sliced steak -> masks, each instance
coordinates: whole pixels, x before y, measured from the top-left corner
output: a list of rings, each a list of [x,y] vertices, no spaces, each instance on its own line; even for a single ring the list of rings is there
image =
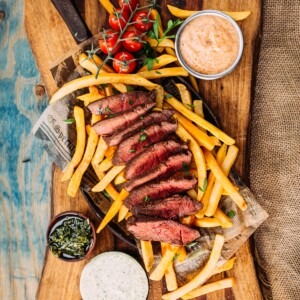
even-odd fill
[[[109,146],[114,146],[119,144],[124,140],[140,130],[154,123],[162,122],[164,121],[168,121],[171,117],[174,111],[170,110],[162,110],[164,111],[160,112],[155,111],[141,118],[137,121],[130,125],[130,127],[124,128],[114,133],[113,135],[105,137],[104,138],[106,142]]]
[[[93,114],[100,115],[107,115],[114,114],[126,111],[131,109],[136,106],[148,103],[152,103],[155,102],[156,95],[156,91],[154,90],[149,92],[137,91],[129,92],[111,96],[103,98],[88,105],[88,107]]]
[[[135,188],[152,180],[165,177],[168,177],[183,169],[184,164],[186,165],[190,165],[192,159],[192,155],[190,151],[186,150],[185,152],[179,153],[171,156],[165,161],[159,164],[154,168],[149,170],[144,174],[134,178],[124,185],[125,189],[129,192]]]
[[[132,211],[134,215],[135,214],[147,215],[156,217],[160,217],[166,219],[170,219],[174,218],[187,216],[195,213],[200,210],[203,206],[201,202],[196,201],[185,195],[174,195],[174,196],[161,200],[156,200],[152,202],[139,205],[135,206]]]
[[[119,145],[115,153],[112,161],[114,165],[123,165],[136,155],[152,144],[162,140],[172,133],[175,132],[178,126],[176,121],[173,118],[171,121],[167,122],[156,123],[149,126],[125,140]]]
[[[157,218],[153,218],[144,216],[133,216],[128,219],[127,224],[127,230],[133,234],[138,240],[153,241],[163,242],[170,243],[176,245],[186,245],[190,243],[196,239],[200,237],[200,233],[195,229],[189,227],[185,225],[179,223],[172,220],[165,220]]]
[[[125,170],[125,179],[129,180],[135,177],[143,174],[149,170],[153,168],[173,154],[177,153],[185,149],[188,149],[188,146],[186,144],[182,144],[172,140],[160,142],[148,148],[130,160],[127,164]]]
[[[163,180],[155,182],[148,183],[131,191],[127,197],[124,202],[125,206],[131,210],[137,205],[150,201],[158,199],[162,199],[178,193],[181,193],[193,188],[194,188],[197,182],[196,178],[191,176],[175,176],[168,179]]]
[[[116,115],[111,118],[106,118],[102,120],[97,122],[92,126],[98,135],[110,135],[114,133],[116,131],[122,128],[124,128],[130,126],[138,120],[140,116],[142,116],[155,107],[156,103],[148,103],[143,105],[137,106],[130,110]]]

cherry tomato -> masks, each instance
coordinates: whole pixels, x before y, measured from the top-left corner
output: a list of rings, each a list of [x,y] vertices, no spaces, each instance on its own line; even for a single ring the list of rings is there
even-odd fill
[[[109,17],[109,23],[110,27],[117,31],[119,31],[124,28],[127,22],[128,22],[129,16],[128,12],[124,10],[123,11],[120,9],[116,9]]]
[[[126,31],[123,36],[124,41],[122,41],[122,44],[125,49],[131,52],[137,52],[141,50],[143,46],[142,41],[141,43],[138,39],[141,34],[142,33],[136,30],[134,31]]]
[[[141,32],[145,32],[152,28],[153,24],[150,20],[152,20],[152,18],[150,15],[148,18],[148,12],[146,11],[138,11],[133,17],[132,19],[134,23],[135,28],[141,31]]]
[[[113,61],[113,67],[114,69],[117,73],[128,74],[133,72],[136,66],[136,60],[135,62],[134,57],[131,53],[127,52],[118,52],[114,57],[116,60]]]
[[[130,12],[135,9],[138,3],[138,0],[119,0],[119,5],[122,9],[123,6],[125,11]]]
[[[116,44],[119,37],[119,34],[116,32],[112,30],[107,30],[105,34],[105,40],[104,38],[104,34],[101,35],[99,41],[99,46],[102,52],[106,54],[107,54],[112,51]],[[113,52],[113,54],[117,53],[119,51],[121,47],[121,43],[118,43],[116,47]]]

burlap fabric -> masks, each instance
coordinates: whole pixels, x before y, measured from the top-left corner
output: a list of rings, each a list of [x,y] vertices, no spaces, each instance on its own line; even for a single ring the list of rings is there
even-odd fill
[[[299,193],[300,171],[300,56],[300,0],[265,0],[263,4],[263,32],[252,118],[250,178],[251,182],[251,188],[261,205],[266,209],[270,216],[259,228],[255,234],[255,242],[259,268],[259,274],[266,299],[295,300],[300,299],[300,200]]]

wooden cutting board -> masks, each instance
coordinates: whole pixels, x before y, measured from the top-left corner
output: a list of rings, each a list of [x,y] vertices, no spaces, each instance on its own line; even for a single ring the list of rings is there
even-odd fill
[[[235,167],[238,172],[247,183],[248,175],[248,157],[247,146],[249,126],[252,89],[255,78],[255,65],[260,24],[261,6],[260,0],[207,0],[202,1],[190,0],[161,1],[163,19],[165,23],[171,16],[166,7],[167,3],[183,8],[192,10],[207,9],[216,9],[228,11],[239,11],[248,10],[252,12],[251,16],[240,23],[245,38],[245,48],[243,57],[237,69],[225,78],[213,81],[199,81],[201,92],[210,105],[217,116],[224,130],[230,135],[235,138],[240,151]],[[25,0],[25,25],[28,38],[49,97],[57,90],[55,83],[49,70],[49,64],[62,54],[76,46],[72,37],[62,19],[49,0]],[[88,260],[76,263],[66,263],[55,258],[46,251],[44,266],[36,299],[80,299],[79,286],[79,280],[82,269]],[[217,276],[219,278],[231,276],[236,277],[236,284],[234,288],[212,293],[198,299],[217,300],[226,299],[249,300],[262,299],[256,276],[249,241],[237,252],[237,260],[233,270]],[[80,193],[74,198],[68,197],[66,191],[67,185],[60,182],[61,172],[57,167],[53,166],[52,172],[51,201],[51,217],[65,210],[76,210],[87,214],[97,226],[98,222]],[[77,1],[78,6],[89,28],[94,35],[99,29],[107,20],[107,14],[97,0]],[[137,256],[135,250],[129,248],[124,242],[118,241],[106,228],[98,237],[97,244],[93,255],[106,251],[117,249]],[[151,282],[149,299],[160,300],[163,287],[161,282]]]

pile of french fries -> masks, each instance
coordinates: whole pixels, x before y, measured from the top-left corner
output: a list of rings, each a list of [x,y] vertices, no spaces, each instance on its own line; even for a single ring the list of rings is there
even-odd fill
[[[234,145],[235,140],[212,124],[205,120],[203,112],[203,104],[201,100],[192,100],[191,94],[183,84],[176,84],[181,97],[181,102],[164,91],[163,87],[149,80],[171,76],[189,76],[195,89],[198,90],[197,82],[181,67],[165,67],[171,63],[177,62],[173,42],[167,41],[159,46],[161,52],[166,51],[157,58],[158,62],[153,63],[153,70],[147,71],[146,67],[142,67],[136,74],[115,74],[112,68],[106,65],[101,70],[96,79],[97,68],[95,64],[99,65],[103,62],[95,55],[93,59],[89,59],[84,53],[79,56],[79,64],[92,74],[67,83],[52,96],[51,104],[68,94],[76,90],[88,87],[90,92],[77,98],[87,105],[104,97],[113,95],[113,89],[123,93],[127,92],[129,86],[142,86],[149,90],[157,90],[156,109],[174,109],[174,117],[178,122],[178,128],[176,133],[181,140],[187,143],[193,155],[193,161],[188,171],[198,179],[198,188],[187,191],[189,196],[194,199],[202,202],[203,208],[194,215],[182,218],[181,223],[190,226],[209,228],[220,226],[225,229],[233,226],[232,220],[220,209],[219,204],[222,195],[229,195],[239,208],[243,211],[247,208],[247,204],[239,192],[237,187],[227,178],[238,154],[238,148]],[[76,149],[72,159],[63,174],[62,181],[70,180],[67,191],[68,195],[74,197],[78,191],[83,175],[91,164],[100,182],[92,188],[93,192],[106,192],[113,200],[112,205],[97,230],[98,234],[118,213],[118,222],[122,221],[133,214],[122,204],[129,193],[123,188],[119,193],[115,186],[126,182],[124,175],[124,166],[114,166],[111,160],[117,147],[109,147],[102,136],[98,136],[90,125],[85,125],[84,111],[81,107],[74,106],[74,118],[76,123],[77,137]],[[203,285],[212,275],[229,270],[233,267],[235,258],[226,262],[221,266],[217,266],[224,242],[224,236],[216,235],[210,257],[203,269],[186,285],[178,287],[174,265],[174,260],[183,262],[187,255],[185,247],[161,243],[161,259],[157,266],[153,268],[154,258],[151,241],[141,241],[142,255],[146,270],[150,272],[150,279],[158,281],[165,277],[168,293],[163,295],[163,299],[190,299],[210,292],[234,286],[234,278],[227,278],[216,282]],[[173,15],[184,18],[192,13],[168,6]],[[111,10],[113,6],[108,0],[99,0],[107,10]],[[247,12],[234,13],[234,17],[241,20],[250,14]],[[91,124],[101,120],[102,116],[92,115]],[[151,14],[155,18],[160,16],[156,10],[152,10]],[[159,34],[163,33],[162,25],[159,26]],[[148,40],[151,46],[156,47],[157,45]]]

